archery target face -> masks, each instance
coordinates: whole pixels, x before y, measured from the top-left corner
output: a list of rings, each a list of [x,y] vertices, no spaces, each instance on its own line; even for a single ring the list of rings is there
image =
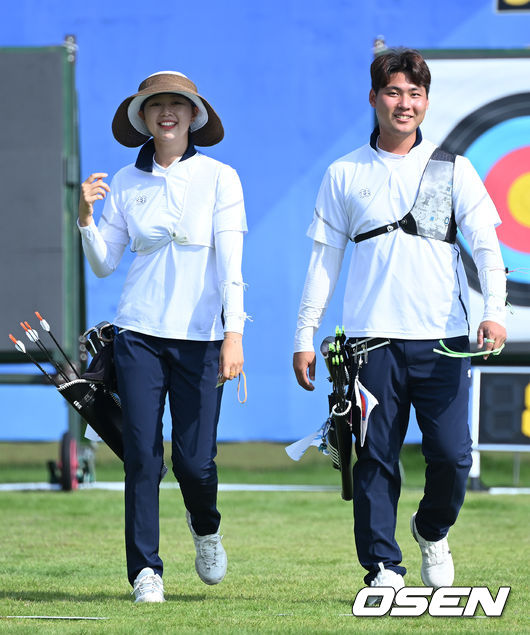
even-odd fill
[[[528,322],[530,307],[530,57],[518,58],[427,60],[433,77],[430,98],[430,110],[422,127],[425,136],[447,150],[468,157],[485,184],[502,220],[497,232],[505,265],[511,272],[507,280],[508,300],[519,315],[518,339],[530,340]],[[459,233],[459,242],[470,288],[480,295],[480,285],[469,247]]]
[[[530,92],[512,95],[491,102],[464,118],[444,140],[443,147],[469,158],[483,181],[497,209],[502,221],[497,232],[505,265],[514,272],[508,277],[507,286],[509,301],[515,305],[530,306],[530,213]],[[459,242],[468,256],[464,260],[469,283],[476,291],[480,291],[477,275],[472,263],[468,245],[460,238]]]

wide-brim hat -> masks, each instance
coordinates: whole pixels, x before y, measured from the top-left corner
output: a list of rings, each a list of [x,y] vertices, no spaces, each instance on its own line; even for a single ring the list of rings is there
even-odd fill
[[[199,95],[196,85],[189,78],[182,74],[174,71],[162,71],[149,76],[139,85],[138,92],[125,99],[117,109],[112,124],[112,129],[114,136],[118,142],[127,147],[136,147],[142,145],[152,136],[147,128],[143,119],[138,114],[144,101],[154,95],[164,93],[174,93],[184,95],[200,110],[190,126],[191,137],[194,144],[201,146],[211,146],[220,142],[224,136],[224,131],[220,118],[205,98]]]

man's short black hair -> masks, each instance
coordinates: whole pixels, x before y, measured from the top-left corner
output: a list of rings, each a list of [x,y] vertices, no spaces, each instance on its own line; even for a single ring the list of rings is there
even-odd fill
[[[382,88],[388,85],[391,75],[398,73],[404,73],[409,80],[416,85],[425,87],[428,96],[431,80],[431,75],[428,67],[422,55],[416,49],[399,48],[389,50],[380,55],[372,62],[370,70],[372,84],[372,88],[376,94]]]

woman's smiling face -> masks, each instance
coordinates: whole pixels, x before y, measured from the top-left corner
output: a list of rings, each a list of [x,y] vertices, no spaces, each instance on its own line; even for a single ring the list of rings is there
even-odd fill
[[[151,134],[156,140],[163,141],[170,141],[180,139],[187,137],[190,126],[195,117],[198,110],[187,98],[180,94],[168,93],[162,93],[153,96],[147,99],[139,113]]]

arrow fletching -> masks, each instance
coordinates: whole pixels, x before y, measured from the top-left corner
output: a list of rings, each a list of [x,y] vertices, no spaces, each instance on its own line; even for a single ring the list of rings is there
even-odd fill
[[[22,341],[18,340],[11,334],[9,334],[9,337],[13,343],[14,343],[16,348],[19,352],[26,353],[26,350],[24,345]]]
[[[39,338],[38,334],[36,330],[32,329],[28,322],[22,323],[21,321],[21,325],[24,329],[28,338],[31,342],[37,343],[39,339]]]
[[[42,317],[38,311],[36,311],[35,314],[41,325],[41,326],[45,331],[50,332],[50,327],[47,321]]]

